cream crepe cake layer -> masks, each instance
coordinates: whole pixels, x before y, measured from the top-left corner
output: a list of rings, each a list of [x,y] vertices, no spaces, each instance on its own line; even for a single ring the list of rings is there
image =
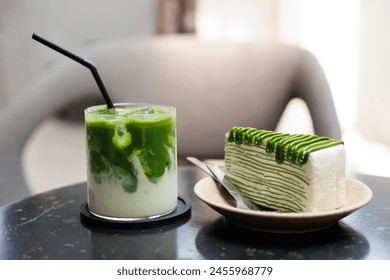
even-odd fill
[[[259,130],[252,128],[234,127],[226,134],[225,153],[225,159],[226,175],[245,197],[256,204],[265,208],[286,212],[315,212],[330,211],[342,207],[345,203],[345,156],[344,143],[330,138],[307,134],[287,134],[273,131]]]

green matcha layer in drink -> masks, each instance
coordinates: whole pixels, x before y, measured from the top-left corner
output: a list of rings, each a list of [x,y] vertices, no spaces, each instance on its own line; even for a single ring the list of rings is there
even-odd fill
[[[88,179],[88,205],[92,213],[101,216],[115,218],[147,218],[168,213],[176,207],[177,199],[177,171],[176,148],[176,119],[174,107],[143,104],[117,104],[115,109],[109,109],[105,106],[95,106],[87,109],[85,113],[87,145]]]

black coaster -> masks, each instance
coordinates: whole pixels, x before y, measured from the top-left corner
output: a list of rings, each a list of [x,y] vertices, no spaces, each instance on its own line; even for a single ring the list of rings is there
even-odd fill
[[[178,222],[189,216],[191,212],[191,205],[184,199],[178,196],[178,200],[176,209],[170,213],[159,217],[147,219],[143,219],[130,221],[126,221],[106,219],[93,215],[89,210],[87,201],[83,203],[80,208],[80,217],[82,221],[87,223],[91,225],[108,227],[112,228],[135,229],[141,229],[155,227],[159,227]]]

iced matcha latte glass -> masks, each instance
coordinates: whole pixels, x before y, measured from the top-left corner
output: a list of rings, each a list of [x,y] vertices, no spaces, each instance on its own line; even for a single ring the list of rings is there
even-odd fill
[[[169,213],[175,209],[177,202],[177,164],[176,141],[176,112],[174,107],[148,104],[137,104],[128,103],[124,104],[115,104],[115,109],[108,109],[106,105],[93,106],[85,110],[88,173],[87,177],[88,187],[88,207],[92,214],[109,219],[142,219],[156,217]]]

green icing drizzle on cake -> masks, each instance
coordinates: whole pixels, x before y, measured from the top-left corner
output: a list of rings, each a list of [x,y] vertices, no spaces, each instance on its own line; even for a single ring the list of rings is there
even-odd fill
[[[344,179],[344,143],[327,137],[305,134],[290,134],[244,127],[234,127],[226,134],[225,157],[226,175],[246,198],[259,205],[269,209],[287,212],[315,212],[331,210],[342,206],[345,200]]]
[[[343,141],[339,141],[326,137],[321,137],[316,135],[304,134],[289,134],[264,130],[258,130],[254,128],[236,127],[231,129],[228,135],[228,141],[238,144],[253,145],[260,146],[263,142],[266,142],[266,152],[270,154],[275,152],[275,159],[277,163],[283,163],[285,159],[291,162],[296,162],[301,165],[306,163],[310,153],[323,149],[343,144]]]

